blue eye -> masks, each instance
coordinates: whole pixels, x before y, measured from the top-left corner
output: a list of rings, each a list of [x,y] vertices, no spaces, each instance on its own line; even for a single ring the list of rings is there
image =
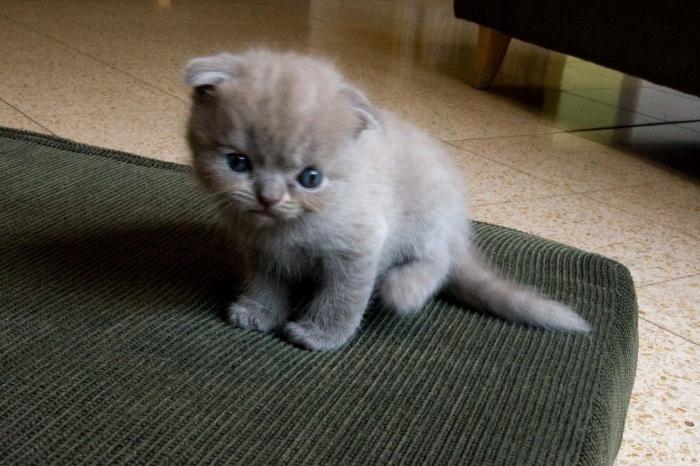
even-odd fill
[[[297,180],[300,185],[308,189],[312,189],[318,187],[321,183],[323,179],[323,176],[320,171],[312,167],[307,167],[298,175]]]
[[[227,161],[229,166],[233,171],[241,173],[247,172],[252,170],[252,165],[249,159],[245,155],[237,153],[231,153],[226,155]]]

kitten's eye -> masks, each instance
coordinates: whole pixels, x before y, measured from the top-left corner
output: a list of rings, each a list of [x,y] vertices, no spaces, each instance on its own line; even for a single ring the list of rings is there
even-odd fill
[[[233,171],[242,173],[250,171],[252,169],[252,165],[249,159],[245,155],[237,153],[230,153],[226,155],[227,161],[229,166]]]
[[[306,188],[311,189],[318,187],[321,183],[323,179],[323,176],[320,171],[312,167],[307,167],[298,175],[297,180],[299,184]]]

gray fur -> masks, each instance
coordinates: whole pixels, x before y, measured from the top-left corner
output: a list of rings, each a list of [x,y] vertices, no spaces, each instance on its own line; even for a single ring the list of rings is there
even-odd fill
[[[385,303],[401,314],[415,313],[443,286],[463,301],[477,305],[506,319],[562,331],[590,331],[589,324],[567,307],[499,277],[479,257],[470,243],[470,224],[463,181],[448,155],[435,140],[392,114],[374,108],[362,93],[344,80],[331,64],[311,57],[256,49],[240,55],[223,54],[192,60],[186,69],[186,82],[207,91],[194,94],[188,134],[197,177],[219,202],[221,218],[249,273],[244,293],[229,309],[229,322],[240,328],[265,332],[279,330],[291,341],[310,350],[332,350],[345,344],[356,332],[374,289]],[[318,289],[301,313],[290,310],[290,287],[310,276],[319,281]],[[309,165],[319,169],[325,177],[321,187],[307,191],[296,182],[297,174]],[[253,163],[253,172],[243,174],[232,171],[225,161],[226,152],[245,153]],[[250,212],[261,208],[256,196],[272,192],[282,200],[270,207],[271,217]]]

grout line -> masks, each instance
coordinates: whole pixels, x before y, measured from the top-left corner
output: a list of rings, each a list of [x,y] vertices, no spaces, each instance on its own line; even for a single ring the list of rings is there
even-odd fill
[[[688,275],[677,277],[672,278],[667,280],[663,280],[656,282],[649,283],[642,285],[638,285],[634,287],[637,289],[642,289],[648,287],[667,283],[675,281],[693,277],[700,276],[700,274],[698,273],[693,273]]]
[[[70,45],[56,38],[46,34],[20,21],[2,14],[0,12],[0,17],[4,18],[36,33],[69,49],[79,53],[107,67],[131,78],[145,86],[150,88],[184,103],[188,103],[188,101],[182,99],[177,96],[150,83],[105,61]]]
[[[619,207],[608,203],[587,195],[587,193],[582,193],[583,197],[588,200],[592,201],[630,216],[638,220],[645,221],[645,217],[639,216],[639,215],[625,210]],[[672,231],[685,237],[697,242],[698,238],[674,226],[664,225],[659,225],[661,228]]]
[[[537,180],[551,187],[561,189],[568,192],[554,196],[558,197],[579,194],[569,188],[555,184],[550,181],[522,170],[520,168],[511,166],[500,161],[494,160],[488,157],[477,154],[467,149],[458,146],[452,142],[443,140],[443,142],[460,150],[464,151],[473,156],[500,165]]]
[[[623,190],[624,189],[636,188],[655,185],[658,184],[669,183],[667,182],[648,182],[644,183],[641,183],[629,185],[611,187],[609,188],[599,188],[583,191],[579,193],[586,195],[589,194],[593,194],[602,192]]]
[[[555,131],[547,132],[542,132],[523,134],[508,135],[486,136],[460,138],[440,139],[446,142],[469,140],[500,139],[523,137],[535,137],[543,135],[562,134],[573,134],[578,133],[632,128],[671,125],[678,125],[692,123],[700,123],[700,119],[695,119],[691,120],[663,121],[648,123],[644,123],[625,125],[595,127],[564,130],[554,126]],[[623,109],[619,107],[612,108],[619,108],[630,113],[630,110]],[[691,131],[696,131],[688,128],[682,128]],[[595,102],[610,106],[601,102],[595,101]],[[639,115],[649,116],[644,114]],[[583,96],[577,96],[584,98]]]
[[[441,141],[449,145],[466,152],[471,155],[497,164],[521,173],[550,185],[564,190],[568,190],[571,194],[578,194],[583,196],[590,194],[608,191],[613,191],[654,185],[667,183],[669,182],[649,182],[624,185],[607,188],[596,188],[582,191],[578,191],[556,184],[549,180],[540,177],[532,173],[522,170],[517,167],[509,165],[498,160],[492,159],[455,144],[460,141],[467,141],[477,139],[486,139],[484,138],[473,138],[471,139],[462,139],[448,140],[442,139]],[[503,139],[509,137],[517,137],[515,136],[506,136],[504,137],[497,137],[493,139]],[[544,196],[540,198],[553,197],[553,196]],[[559,197],[564,194],[553,195]],[[559,134],[557,133],[546,133],[549,134]],[[539,135],[530,135],[534,137]]]
[[[660,329],[672,334],[673,335],[680,338],[685,341],[695,346],[700,346],[700,343],[696,342],[689,338],[667,328],[655,322],[643,317],[640,314],[639,319],[644,321],[659,328]]]
[[[625,189],[645,187],[648,186],[653,186],[663,184],[669,182],[660,182],[658,183],[645,183],[636,185],[619,187],[608,189],[603,189],[590,191],[586,191],[581,193],[585,198],[605,205],[606,206],[614,208],[624,213],[632,216],[638,219],[644,220],[645,218],[633,212],[629,211],[622,207],[619,207],[604,201],[595,198],[589,195],[604,192],[612,192]],[[664,227],[690,238],[697,240],[700,240],[700,238],[690,233],[685,230],[672,225],[665,225]]]
[[[652,86],[647,84],[640,86],[640,89],[648,89],[662,93],[668,95],[674,96],[688,100],[693,100],[697,102],[698,97],[670,88],[664,87],[658,87],[658,85],[654,85],[651,82]]]
[[[639,112],[636,109],[634,110],[622,107],[590,97],[585,95],[577,94],[577,92],[595,91],[604,90],[617,90],[622,93],[626,91],[624,88],[619,86],[614,88],[610,88],[590,89],[586,88],[578,89],[561,89],[561,91],[570,94],[607,105],[614,106],[623,110],[640,114],[655,119],[659,120],[659,118],[653,115]],[[657,89],[653,87],[641,86],[636,90],[646,89],[664,94],[667,96],[674,96],[680,99],[683,99],[695,103],[700,103],[700,98],[683,94],[671,93]]]
[[[568,87],[564,89],[562,88],[546,88],[552,90],[557,90],[559,91],[573,94],[579,97],[587,98],[574,93],[580,91],[590,91],[613,90],[619,90],[620,88],[619,86],[607,87],[595,87],[591,87],[579,88]]]
[[[8,102],[0,96],[0,102],[2,102],[16,111],[37,125],[42,128],[50,134],[55,136],[56,134],[48,128],[39,122],[23,111],[14,105]]]
[[[471,205],[477,207],[491,205],[499,205],[520,202],[528,202],[532,200],[538,200],[579,196],[586,200],[591,201],[615,210],[638,220],[644,220],[644,218],[636,214],[623,209],[590,196],[589,194],[604,191],[612,191],[656,184],[657,183],[650,183],[634,184],[627,186],[618,186],[614,188],[579,192],[566,187],[555,184],[550,181],[528,172],[482,155],[472,152],[453,143],[460,140],[441,140],[446,144],[464,151],[471,155],[497,164],[523,174],[551,186],[567,191],[568,193],[537,197],[508,201],[489,203],[475,203]],[[668,229],[687,238],[697,241],[699,239],[685,231],[672,226],[664,226]]]
[[[538,136],[563,134],[572,135],[577,135],[576,133],[603,131],[644,127],[671,125],[671,126],[692,123],[700,123],[700,120],[681,120],[677,121],[660,121],[657,123],[643,123],[631,125],[627,125],[600,127],[573,129],[567,130],[554,127],[555,131],[547,132],[542,132],[523,134],[508,135],[486,136],[460,138],[440,139],[444,142],[449,143],[460,141],[502,139],[524,137],[538,137]],[[589,139],[589,141],[598,143],[608,147],[613,147],[619,150],[625,148],[621,148],[602,143],[598,141]],[[689,131],[698,131],[690,128],[680,127]]]
[[[549,180],[519,168],[471,151],[471,150],[454,144],[459,141],[465,141],[468,139],[460,139],[458,140],[441,140],[446,144],[466,152],[471,155],[497,164],[533,178],[552,186],[569,192],[568,193],[546,196],[522,199],[522,201],[533,199],[541,199],[553,197],[563,197],[573,195],[579,195],[587,199],[594,200],[607,206],[613,207],[620,211],[638,218],[643,218],[635,214],[590,197],[587,195],[594,193],[627,189],[666,183],[667,182],[659,182],[637,183],[609,188],[599,188],[581,191],[577,191],[567,187],[556,184]],[[488,205],[510,202],[518,202],[516,201],[508,201],[504,202],[490,203]]]
[[[533,107],[525,102],[518,100],[517,95],[507,94],[497,94],[506,98],[520,107],[525,109],[531,113],[537,115],[544,116],[544,118],[549,120],[552,125],[565,133],[570,133],[584,131],[593,131],[611,129],[617,129],[640,126],[644,126],[674,123],[661,120],[655,117],[629,110],[584,96],[576,94],[570,90],[557,89],[551,88],[543,88],[544,93],[557,93],[561,96],[563,94],[585,100],[613,109],[631,114],[642,116],[655,122],[602,127],[597,127],[573,129],[566,129],[565,126],[553,119],[551,115],[548,118],[546,114],[537,113],[537,109],[533,110]]]
[[[698,129],[682,126],[681,127],[681,128],[698,133],[700,133],[700,126]],[[700,120],[699,122],[696,123],[700,123]],[[694,121],[693,123],[695,123]]]
[[[562,92],[581,98],[587,99],[587,100],[598,103],[613,107],[621,110],[639,115],[655,120],[665,122],[665,121],[653,115],[648,114],[637,111],[637,109],[631,109],[622,107],[619,105],[610,103],[603,101],[584,95],[579,94],[576,92],[587,91],[584,89],[580,89],[578,90],[562,90]]]
[[[454,145],[453,142],[464,141],[479,140],[502,139],[539,136],[559,134],[567,134],[568,131],[560,129],[554,126],[552,126],[553,131],[519,134],[500,135],[490,136],[486,136],[454,138],[437,138],[442,141],[451,145]]]
[[[556,133],[546,133],[516,136],[486,137],[478,138],[456,139],[439,139],[444,143],[466,152],[476,157],[493,162],[527,175],[531,177],[577,194],[585,195],[600,192],[611,191],[670,183],[670,181],[664,181],[637,183],[621,185],[607,188],[596,188],[577,191],[557,184],[533,174],[502,162],[476,153],[457,144],[459,141],[470,141],[488,139],[493,139],[500,140],[508,138],[523,137],[539,137],[544,135],[565,134],[571,134],[568,132],[560,132]],[[609,148],[634,156],[639,155],[627,148],[623,148],[609,145],[597,140],[584,138],[586,141]],[[678,179],[687,179],[677,173],[670,171],[669,174]],[[573,135],[579,137],[578,135]]]
[[[625,125],[602,127],[587,128],[568,130],[563,132],[570,133],[574,133],[587,132],[609,130],[643,127],[661,126],[668,125],[677,125],[689,123],[696,123],[700,122],[700,120],[691,120],[667,121],[663,121],[648,123],[643,123],[631,125]],[[624,110],[629,112],[629,110],[621,109]],[[619,107],[613,107],[616,108],[621,108]]]
[[[505,201],[474,203],[475,202],[470,203],[470,207],[481,207],[502,205],[511,204],[522,202],[527,202],[539,200],[547,200],[551,199],[571,197],[578,196],[578,193],[566,193],[562,194],[557,194],[547,195],[517,199]]]
[[[583,191],[575,191],[569,188],[555,184],[550,181],[528,172],[501,162],[472,152],[464,148],[457,146],[448,140],[443,140],[444,143],[464,151],[473,156],[489,161],[520,173],[553,187],[568,191],[567,193],[544,196],[529,197],[521,199],[506,201],[479,203],[472,203],[472,207],[479,207],[497,205],[501,205],[513,203],[547,199],[571,197],[578,196],[586,200],[594,202],[630,216],[638,220],[644,220],[644,218],[634,213],[590,196],[589,194],[608,191],[612,191],[649,186],[662,183],[648,183],[634,184],[623,186],[617,186],[613,188],[606,188]],[[688,238],[695,240],[700,239],[683,230],[673,226],[664,226],[668,229]]]
[[[134,23],[138,23],[138,21],[128,16],[118,12],[103,8],[94,4],[88,4],[87,7],[107,14],[121,19],[125,21]]]

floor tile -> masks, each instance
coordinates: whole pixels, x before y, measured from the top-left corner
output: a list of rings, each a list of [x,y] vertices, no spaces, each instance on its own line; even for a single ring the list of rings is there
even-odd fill
[[[607,128],[656,123],[662,122],[661,120],[595,101],[569,93],[551,89],[505,88],[495,87],[492,92],[505,96],[519,103],[523,108],[528,109],[547,119],[558,128],[565,130],[575,130],[599,128]]]
[[[36,118],[39,123],[59,135],[81,142],[133,153],[144,156],[179,163],[189,163],[189,154],[185,138],[185,125],[187,110],[187,105],[174,100],[167,105],[161,105],[156,109],[127,107],[119,108],[115,107],[111,111],[85,112],[68,116],[45,114]]]
[[[377,103],[410,119],[439,138],[450,139],[470,137],[541,133],[556,131],[549,123],[497,96],[474,90],[465,82],[439,73],[429,67],[410,64],[379,69],[386,44],[363,38],[366,51],[355,45],[358,36],[345,30],[312,21],[305,23],[292,16],[285,20],[294,30],[291,38],[282,34],[275,36],[268,31],[246,25],[242,32],[235,25],[208,23],[191,26],[188,33],[160,25],[153,28],[145,25],[118,22],[106,26],[87,23],[69,23],[71,27],[46,23],[36,20],[27,24],[38,29],[47,30],[47,34],[65,44],[182,100],[186,100],[190,91],[182,84],[182,70],[188,58],[217,51],[213,43],[224,49],[239,50],[255,43],[266,37],[266,44],[330,55],[339,55],[342,69],[349,70],[349,79],[357,81]],[[78,63],[80,57],[75,56],[65,64],[56,57],[45,61],[52,72],[60,70],[63,75],[51,81],[83,89],[87,84],[75,81],[71,70],[86,68]],[[176,45],[167,45],[176,34],[182,38]],[[81,81],[90,80],[91,75],[88,71]],[[61,96],[70,96],[73,92],[69,89]],[[286,27],[276,27],[275,31],[284,31]],[[17,90],[17,98],[26,98]],[[77,54],[70,49],[66,54]],[[411,87],[412,93],[404,92]]]
[[[700,177],[700,124],[696,125],[690,124],[678,125],[665,124],[657,125],[594,131],[588,131],[576,132],[577,136],[601,143],[607,146],[623,149],[640,160],[644,160],[668,171],[670,170],[681,176]]]
[[[0,58],[0,97],[32,117],[45,114],[67,115],[89,111],[101,111],[108,112],[117,107],[128,105],[135,105],[156,108],[164,94],[140,83],[121,72],[110,67],[80,52],[46,38],[21,25],[9,24],[24,41],[18,44],[0,44],[0,54],[6,58]],[[6,62],[8,55],[13,57],[11,66]]]
[[[412,59],[400,60],[401,55],[390,59],[380,50],[362,50],[354,49],[349,52],[337,52],[337,61],[347,78],[365,90],[372,101],[377,105],[392,111],[425,129],[438,138],[446,140],[462,138],[551,133],[559,130],[545,119],[496,94],[479,91],[470,87],[464,79],[444,72],[446,62],[438,58],[414,59],[413,51],[406,51]],[[333,50],[326,40],[315,37],[315,44],[327,44],[321,47],[309,46],[310,50],[332,56],[329,51]],[[334,33],[321,30],[318,35]],[[349,48],[341,44],[344,49]]]
[[[21,25],[11,24],[19,36],[24,38],[25,45],[3,53],[11,53],[14,58],[13,67],[0,69],[0,97],[54,133],[83,142],[137,153],[146,156],[184,161],[187,154],[184,141],[184,124],[187,114],[187,104],[102,63],[85,54],[41,36]]]
[[[87,31],[81,25],[61,32],[52,33],[52,37],[66,44],[65,53],[75,56],[72,60],[68,60],[58,69],[64,76],[62,80],[57,79],[51,84],[68,89],[75,88],[109,88],[111,94],[115,89],[124,88],[123,83],[130,83],[136,81],[185,101],[188,91],[183,81],[183,70],[187,61],[196,56],[211,52],[186,43],[169,46],[166,32],[155,34],[152,30],[148,39],[136,31],[126,35],[119,30],[130,28],[125,26],[107,28],[100,28],[90,24]],[[121,47],[113,47],[114,42],[119,42]],[[61,97],[71,92],[62,92]],[[134,79],[124,79],[127,75]]]
[[[573,90],[569,92],[576,95],[658,119],[666,121],[683,121],[700,119],[700,98],[685,97],[678,94],[670,94],[651,88],[641,87],[637,88],[629,87],[623,87],[616,89]]]
[[[64,68],[55,74],[65,77],[54,82],[48,79],[44,82],[35,84],[27,83],[16,86],[8,86],[0,85],[0,95],[5,101],[22,109],[25,113],[38,120],[44,115],[61,115],[66,116],[83,114],[87,112],[107,114],[114,112],[135,111],[142,109],[156,109],[167,101],[176,99],[120,73],[104,70],[78,75],[82,72],[77,67],[72,71],[68,68]],[[69,77],[75,75],[75,80]]]
[[[657,223],[677,230],[700,239],[700,180],[693,180],[680,179],[670,182],[649,184],[640,186],[588,193],[587,196],[644,219],[651,223]]]
[[[645,87],[652,88],[658,91],[663,92],[670,94],[674,94],[682,97],[691,98],[696,98],[699,97],[691,94],[685,93],[676,89],[671,88],[654,83],[647,81],[641,81],[642,86]]]
[[[697,388],[697,382],[700,378],[700,347],[659,329],[652,324],[640,320],[639,328],[640,344],[636,378],[628,413],[623,441],[615,465],[670,465],[697,464],[700,460],[700,394]]]
[[[639,288],[637,293],[640,312],[640,316],[700,346],[700,275],[694,276]]]
[[[454,82],[449,86],[441,86],[442,79],[420,83],[413,77],[397,80],[391,85],[378,90],[370,90],[369,94],[377,104],[402,116],[439,138],[444,140],[546,133],[550,133],[557,130],[541,119],[533,117],[510,102],[488,94],[481,95],[462,82]]]
[[[679,124],[679,126],[685,129],[689,129],[698,132],[700,132],[700,121],[696,122],[694,122]],[[699,151],[697,152],[700,152],[700,148]]]
[[[560,54],[526,44],[522,47],[517,47],[520,41],[512,41],[511,45],[495,82],[496,88],[549,89],[556,90],[599,89],[616,89],[620,87],[622,80],[622,76],[610,76],[578,67],[572,57]]]
[[[571,66],[581,71],[585,71],[592,74],[621,82],[623,80],[629,78],[629,76],[617,70],[605,67],[596,63],[583,59],[573,58]]]
[[[524,173],[474,155],[452,146],[445,146],[457,165],[464,175],[468,188],[471,200],[471,205],[482,205],[554,196],[568,193],[568,191],[554,185],[535,178]]]
[[[16,20],[27,21],[47,21],[60,22],[64,21],[73,22],[79,21],[97,23],[105,23],[119,20],[117,17],[112,17],[107,20],[104,12],[89,5],[88,2],[78,2],[70,0],[3,0],[2,16]]]
[[[0,126],[20,129],[34,131],[42,133],[47,133],[48,131],[37,123],[18,111],[14,108],[2,101],[0,101]]]
[[[364,52],[353,55],[351,60],[341,58],[337,60],[346,77],[365,91],[375,105],[394,112],[429,132],[439,139],[448,140],[464,138],[550,133],[560,131],[547,121],[497,95],[476,90],[463,81],[426,66],[385,61],[384,66],[374,65],[376,55]]]
[[[622,212],[617,209],[579,195],[572,195],[550,198],[481,206],[473,208],[475,219],[500,225],[504,225],[610,257],[619,261],[630,269],[637,286],[664,281],[700,273],[700,240]]]
[[[655,166],[650,162],[631,153],[622,151],[589,141],[576,134],[559,133],[506,138],[489,138],[452,141],[452,143],[475,154],[517,169],[554,184],[576,192],[582,192],[645,184],[651,180],[662,181],[672,181],[678,178],[666,170]]]
[[[53,40],[22,25],[10,19],[0,16],[0,64],[4,65],[0,68],[3,83],[7,77],[15,76],[21,73],[19,68],[27,63],[37,63],[39,58],[43,59],[52,55],[55,51],[56,47],[60,45]],[[37,58],[33,58],[32,52],[35,52]],[[59,47],[60,53],[62,53],[61,47]],[[33,71],[28,68],[27,72]]]

